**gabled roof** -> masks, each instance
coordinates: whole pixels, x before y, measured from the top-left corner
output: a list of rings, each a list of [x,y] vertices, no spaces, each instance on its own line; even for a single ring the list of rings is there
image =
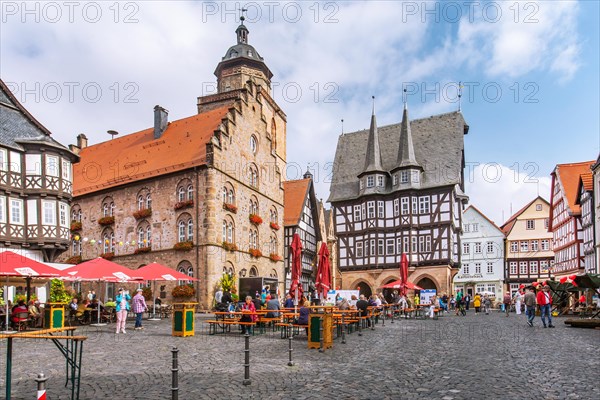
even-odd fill
[[[580,215],[580,206],[576,202],[578,194],[578,187],[582,174],[588,173],[595,161],[587,161],[585,162],[562,164],[557,164],[557,165],[552,173],[554,179],[558,179],[559,184],[560,184],[567,202],[570,212],[574,215]],[[552,201],[554,204],[555,200],[553,197]]]
[[[581,205],[580,201],[581,199],[582,188],[587,192],[593,192],[593,174],[591,171],[582,174],[578,185],[576,201],[575,202],[576,204]]]
[[[502,232],[503,232],[501,228],[499,227],[482,212],[477,208],[473,205],[469,205],[465,210],[463,213],[463,214],[470,209],[472,209],[479,214],[486,220],[495,228],[499,231]]]
[[[0,78],[0,143],[17,150],[25,150],[21,143],[42,143],[45,145],[55,147],[72,154],[72,159],[76,161],[76,156],[70,152],[67,148],[55,140],[51,136],[51,132],[30,114],[20,103],[11,92],[11,91]]]
[[[81,161],[74,166],[74,195],[79,196],[123,184],[206,164],[206,145],[211,139],[214,132],[220,125],[232,102],[221,107],[169,123],[165,131],[159,139],[154,139],[154,127],[150,128],[118,138],[83,148],[80,153]]]
[[[415,158],[416,162],[425,169],[420,187],[425,188],[461,184],[463,163],[464,136],[467,126],[461,112],[452,112],[426,118],[414,120],[410,122]],[[356,132],[344,134],[339,137],[334,162],[334,171],[330,191],[329,202],[359,198],[359,181],[357,177],[361,172],[364,166],[369,130],[362,130]],[[378,127],[382,166],[384,170],[390,171],[397,167],[398,153],[400,147],[401,123]]]
[[[549,202],[542,197],[538,196],[528,203],[518,211],[509,218],[500,228],[506,236],[510,233],[518,217],[522,214],[534,203],[539,199],[546,203],[549,207]]]
[[[308,192],[311,184],[311,179],[301,179],[299,180],[283,181],[284,195],[284,226],[297,226],[300,220],[305,202],[308,196]]]

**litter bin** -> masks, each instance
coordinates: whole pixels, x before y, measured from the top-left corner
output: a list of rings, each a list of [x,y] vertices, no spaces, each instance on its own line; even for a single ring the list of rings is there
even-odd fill
[[[333,332],[333,319],[331,313],[313,313],[309,315],[308,336],[308,348],[311,349],[320,348],[321,330],[321,317],[323,322],[323,349],[331,348],[333,343],[332,330]]]
[[[44,309],[44,328],[48,329],[57,328],[64,328],[65,311],[65,307],[68,303],[46,303]]]
[[[173,306],[172,329],[172,336],[178,336],[182,337],[189,336],[194,336],[194,327],[195,311],[195,307],[198,303],[175,303]]]

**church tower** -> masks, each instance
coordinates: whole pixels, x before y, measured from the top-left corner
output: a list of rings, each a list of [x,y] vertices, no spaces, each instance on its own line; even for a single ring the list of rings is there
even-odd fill
[[[244,24],[245,17],[241,15],[240,19],[241,23],[236,30],[237,40],[237,44],[229,48],[214,72],[217,78],[218,89],[218,93],[224,93],[233,90],[243,88],[247,81],[250,80],[257,86],[259,86],[270,95],[271,91],[271,79],[273,75],[258,52],[248,42],[249,31]]]

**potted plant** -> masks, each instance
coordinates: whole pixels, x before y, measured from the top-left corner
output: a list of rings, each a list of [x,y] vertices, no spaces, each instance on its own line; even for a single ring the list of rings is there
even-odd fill
[[[186,300],[190,300],[194,295],[195,297],[195,290],[192,284],[185,284],[183,285],[175,286],[172,291],[172,295],[174,299],[176,299],[180,302],[185,302]]]
[[[151,246],[146,246],[148,247],[139,247],[134,250],[134,254],[147,253],[151,251]]]
[[[58,279],[52,279],[50,284],[49,301],[45,304],[44,313],[44,326],[46,329],[57,328],[64,328],[65,306],[72,299],[72,294],[65,289],[63,280]]]
[[[270,222],[270,227],[274,230],[279,230],[280,228],[280,227],[277,222]]]
[[[235,243],[232,243],[224,241],[223,243],[222,241],[222,246],[225,250],[233,252],[233,251],[237,250],[237,247]]]
[[[177,210],[193,207],[194,203],[194,201],[195,200],[191,199],[189,200],[178,202],[175,204],[174,209]]]
[[[237,213],[237,206],[233,205],[235,204],[227,203],[223,203],[223,209],[227,210],[228,211],[233,213]]]
[[[192,250],[193,246],[193,242],[191,241],[183,241],[185,242],[180,242],[176,243],[173,247],[174,250],[179,251],[187,251]]]
[[[148,209],[142,209],[137,211],[133,213],[134,218],[137,220],[149,217],[152,215],[152,209],[150,208],[146,208]]]
[[[82,223],[77,221],[72,221],[70,227],[70,231],[73,232],[80,231],[82,228]]]
[[[260,249],[250,248],[249,251],[249,253],[252,257],[257,258],[261,257],[262,255],[262,251],[261,253]]]
[[[279,255],[275,253],[271,253],[269,257],[271,261],[275,261],[274,262],[282,260],[282,257]]]
[[[114,224],[115,220],[114,216],[107,216],[98,219],[98,224],[102,226],[106,226]]]
[[[255,214],[249,214],[249,221],[253,224],[257,226],[261,224],[262,224],[263,220],[262,219],[259,215]]]

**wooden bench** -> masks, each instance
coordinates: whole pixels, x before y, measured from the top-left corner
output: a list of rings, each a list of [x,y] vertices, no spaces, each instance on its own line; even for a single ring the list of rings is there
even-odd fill
[[[227,319],[223,320],[208,320],[202,321],[209,324],[209,335],[213,335],[217,333],[217,328],[219,325],[222,329],[222,333],[226,333],[226,331],[230,332],[230,326],[233,325],[252,327],[256,327],[256,322],[245,322],[239,321],[235,319]],[[255,330],[252,330],[253,335]]]
[[[288,331],[291,324],[291,326],[295,333],[295,335],[299,335],[300,333],[300,328],[304,328],[308,329],[308,325],[297,324],[291,323],[293,324],[285,323],[277,323],[275,324],[278,328],[279,327],[284,329],[281,329],[281,338],[283,339],[288,337]]]

